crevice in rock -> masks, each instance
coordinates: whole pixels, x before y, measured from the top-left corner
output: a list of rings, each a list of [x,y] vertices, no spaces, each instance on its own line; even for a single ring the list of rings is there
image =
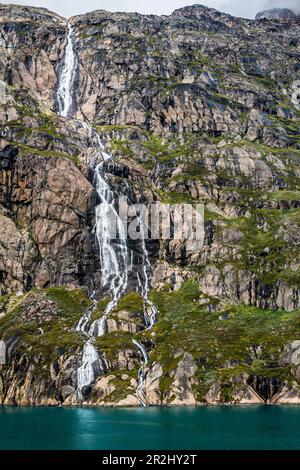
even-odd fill
[[[284,385],[281,379],[277,377],[267,377],[252,375],[250,375],[247,381],[247,385],[251,387],[254,391],[257,394],[263,399],[265,403],[270,403],[275,396],[282,391]]]

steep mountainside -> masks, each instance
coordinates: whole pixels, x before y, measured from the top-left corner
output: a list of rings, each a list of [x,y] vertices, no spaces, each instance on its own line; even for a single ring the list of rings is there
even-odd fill
[[[243,20],[197,5],[176,10],[172,15],[160,17],[98,11],[66,20],[45,9],[0,5],[0,301],[0,338],[6,342],[7,364],[0,366],[0,400],[3,404],[38,405],[80,404],[110,406],[140,405],[192,405],[202,403],[298,403],[300,399],[300,110],[291,84],[300,78],[300,21],[293,17],[280,20]],[[132,203],[205,204],[205,236],[203,249],[189,252],[185,241],[149,240],[111,246],[98,226],[105,217],[102,201],[113,205],[118,195],[127,196]],[[109,255],[113,258],[109,266],[104,265]],[[118,277],[111,274],[117,265]],[[131,266],[125,261],[130,252]]]

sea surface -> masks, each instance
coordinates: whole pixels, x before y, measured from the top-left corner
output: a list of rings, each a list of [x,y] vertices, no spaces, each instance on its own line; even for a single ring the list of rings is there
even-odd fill
[[[0,449],[11,450],[138,450],[211,450],[251,449],[255,450],[280,449],[300,449],[300,407],[274,406],[239,406],[241,407],[181,408],[92,409],[70,408],[0,408]]]

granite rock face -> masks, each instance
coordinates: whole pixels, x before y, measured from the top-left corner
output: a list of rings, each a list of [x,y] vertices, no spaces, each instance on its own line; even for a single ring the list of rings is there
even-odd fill
[[[76,329],[76,324],[91,304],[88,293],[95,291],[98,304],[91,321],[103,319],[107,293],[102,291],[99,251],[94,229],[97,200],[94,176],[89,164],[94,156],[90,132],[78,123],[83,118],[101,135],[107,151],[114,155],[114,163],[105,164],[106,177],[116,194],[128,196],[132,202],[150,204],[204,204],[204,236],[202,248],[188,252],[186,240],[147,240],[146,244],[152,266],[151,298],[160,313],[152,331],[146,329],[142,299],[131,289],[107,319],[105,334],[94,341],[107,367],[84,392],[85,406],[137,406],[136,388],[143,357],[131,341],[135,338],[146,347],[150,359],[144,369],[144,392],[148,405],[187,405],[224,403],[299,402],[299,354],[300,264],[299,209],[300,107],[292,84],[300,78],[300,23],[293,13],[273,13],[250,20],[239,19],[199,5],[182,8],[167,16],[112,13],[101,10],[71,18],[78,64],[75,85],[76,108],[70,120],[58,116],[57,90],[67,41],[68,21],[42,8],[0,5],[0,316],[0,337],[7,346],[7,363],[0,369],[0,402],[11,405],[79,405],[76,389],[84,337]],[[140,248],[132,242],[138,256]]]
[[[286,20],[294,19],[298,16],[292,10],[285,8],[273,8],[275,9],[266,10],[258,13],[255,18],[257,20],[265,19]]]

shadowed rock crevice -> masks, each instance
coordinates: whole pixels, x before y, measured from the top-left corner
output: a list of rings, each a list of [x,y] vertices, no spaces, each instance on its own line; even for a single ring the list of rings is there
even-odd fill
[[[271,403],[274,398],[283,390],[284,384],[278,377],[273,377],[269,378],[258,376],[250,376],[246,383],[263,399],[265,403]]]

